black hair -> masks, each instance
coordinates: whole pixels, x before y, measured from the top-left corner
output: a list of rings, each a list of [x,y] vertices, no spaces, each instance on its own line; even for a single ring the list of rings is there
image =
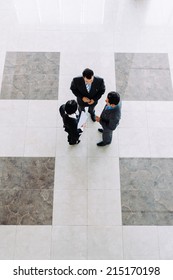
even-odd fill
[[[112,104],[117,105],[120,101],[120,97],[119,93],[112,91],[113,92],[109,92],[107,96],[108,99],[110,104]]]
[[[70,115],[71,114],[75,113],[77,109],[77,102],[74,100],[70,100],[68,101],[67,101],[65,105],[65,109],[66,113]]]
[[[86,77],[87,79],[91,79],[94,74],[94,73],[91,69],[87,68],[83,71],[83,74],[82,72],[83,77]]]

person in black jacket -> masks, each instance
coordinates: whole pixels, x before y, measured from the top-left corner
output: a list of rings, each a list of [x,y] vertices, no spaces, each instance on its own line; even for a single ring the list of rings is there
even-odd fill
[[[90,113],[91,117],[92,120],[95,121],[95,111],[94,109],[99,100],[104,93],[105,91],[105,86],[104,81],[102,78],[94,76],[94,72],[91,69],[87,68],[83,71],[82,76],[73,78],[70,89],[72,90],[73,94],[77,97],[77,101],[79,105],[79,111],[85,111],[85,107],[88,107],[88,112]]]
[[[113,92],[113,91],[107,94],[106,104],[100,116],[96,116],[96,121],[100,123],[102,127],[97,130],[102,133],[102,141],[98,143],[97,142],[97,146],[103,146],[107,145],[111,143],[112,139],[113,130],[115,130],[119,123],[121,116],[121,108],[122,104],[121,103],[120,96],[117,92]]]
[[[77,102],[74,100],[70,100],[66,102],[66,104],[61,105],[59,109],[60,114],[63,120],[63,126],[68,135],[67,139],[70,145],[78,144],[80,142],[79,138],[82,132],[82,129],[77,128],[78,124],[79,118],[76,114],[77,110]]]

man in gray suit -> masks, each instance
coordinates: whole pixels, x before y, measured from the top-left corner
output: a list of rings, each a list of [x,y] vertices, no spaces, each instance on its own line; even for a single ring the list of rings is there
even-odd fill
[[[113,130],[115,130],[119,123],[121,116],[121,106],[120,95],[116,92],[111,92],[107,94],[106,104],[100,116],[96,116],[96,121],[100,123],[102,127],[102,129],[100,128],[97,130],[102,133],[102,141],[98,143],[97,142],[97,146],[103,146],[107,145],[111,143],[112,139]]]

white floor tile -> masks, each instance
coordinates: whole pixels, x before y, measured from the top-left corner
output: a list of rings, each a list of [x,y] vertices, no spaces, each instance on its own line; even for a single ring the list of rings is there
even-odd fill
[[[34,156],[32,157],[38,156],[43,157],[41,156],[48,157],[53,157],[55,156],[56,146],[56,128],[43,128],[37,127],[39,128],[32,127],[28,127],[26,132],[25,149],[24,155],[27,156]]]
[[[116,226],[89,226],[88,229],[88,259],[91,260],[93,259],[98,260],[102,260],[100,259],[107,260],[119,260],[123,259],[123,255],[122,236],[122,227]]]
[[[34,100],[30,100],[32,101],[29,101],[29,107],[28,120],[27,125],[30,127],[56,127],[58,116],[58,106],[57,101]]]
[[[66,259],[73,260],[78,260],[87,259],[87,227],[85,226],[57,226],[52,228],[52,244],[51,255],[51,259],[64,260],[68,260]]]
[[[173,245],[173,227],[171,226],[161,226],[163,227],[158,227],[159,245],[160,255],[160,259],[165,260],[173,260],[173,249],[172,251]]]
[[[54,193],[54,197],[53,218],[53,224],[54,226],[59,225],[87,225],[87,191],[85,190],[56,190]]]
[[[16,242],[15,255],[15,259],[25,259],[29,260],[34,259],[42,260],[46,259],[50,259],[51,239],[51,226],[17,226]]]
[[[97,225],[101,226],[102,225],[107,226],[120,225],[122,224],[121,219],[121,212],[120,195],[120,191],[118,190],[89,190],[88,193],[88,224],[91,225]]]
[[[84,157],[72,157],[69,156],[65,157],[56,157],[55,168],[55,186],[56,190],[65,189],[86,189],[88,184],[87,171],[87,159]]]
[[[24,127],[15,127],[9,126],[7,127],[1,127],[0,132],[0,156],[23,156],[24,152],[24,148],[25,138],[26,128]]]
[[[157,227],[149,226],[151,227],[143,226],[124,226],[123,229],[123,239],[124,255],[124,259],[128,259],[132,260],[139,259],[137,260],[148,259],[159,259],[159,245],[158,240]]]
[[[119,156],[122,157],[149,157],[150,155],[149,145],[148,134],[148,130],[145,128],[119,128],[118,134],[119,138]]]
[[[148,123],[147,122],[147,116],[146,112],[136,111],[124,111],[124,113],[122,109],[122,118],[121,118],[119,127],[122,128],[147,128]]]
[[[16,232],[16,226],[10,226],[4,225],[6,226],[1,225],[0,228],[0,260],[12,260],[14,257],[15,244]]]
[[[27,118],[28,110],[28,101],[24,100],[0,100],[0,127],[11,126],[15,127],[17,126],[22,127],[26,127]]]
[[[119,162],[118,158],[104,157],[101,158],[97,157],[89,157],[88,160],[88,188],[91,189],[116,189],[120,189],[120,185]]]
[[[146,104],[146,108],[147,112],[151,112],[155,113],[162,112],[164,117],[165,117],[168,112],[172,112],[173,110],[173,101],[147,101]]]
[[[172,145],[173,141],[173,128],[149,128],[150,147],[152,157],[173,157],[173,149]]]

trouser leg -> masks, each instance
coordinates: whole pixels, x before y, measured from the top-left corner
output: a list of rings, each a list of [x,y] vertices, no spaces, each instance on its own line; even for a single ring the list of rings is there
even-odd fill
[[[108,129],[104,129],[103,132],[102,137],[104,144],[110,144],[112,140],[112,137],[113,131]]]
[[[79,98],[77,98],[78,108],[79,112],[82,113],[80,112],[85,111],[85,103]]]
[[[88,111],[91,115],[95,115],[95,110],[94,109],[96,104],[93,104],[89,106]]]

